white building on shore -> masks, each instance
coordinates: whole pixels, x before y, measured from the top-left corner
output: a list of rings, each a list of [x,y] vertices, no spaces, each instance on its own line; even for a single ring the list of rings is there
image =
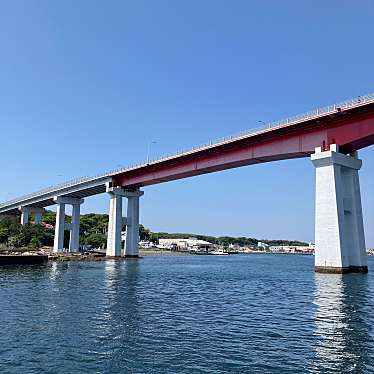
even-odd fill
[[[271,246],[268,248],[270,252],[279,253],[303,253],[307,254],[307,253],[311,254],[314,253],[315,245],[311,243],[310,242],[309,246],[292,246],[288,245],[284,246]]]
[[[171,249],[173,248],[177,250],[183,251],[196,250],[208,250],[214,247],[214,244],[210,243],[210,242],[194,238],[187,238],[189,239],[181,238],[176,238],[172,239],[170,238],[166,238],[164,239],[159,239],[159,244],[167,247]]]

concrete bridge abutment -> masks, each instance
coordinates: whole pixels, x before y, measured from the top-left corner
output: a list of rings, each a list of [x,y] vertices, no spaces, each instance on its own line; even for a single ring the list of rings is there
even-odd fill
[[[80,206],[84,201],[84,199],[73,198],[71,197],[57,196],[52,200],[57,204],[56,217],[55,232],[53,253],[64,252],[64,235],[65,229],[69,229],[70,231],[69,252],[79,252],[79,241],[80,219]],[[72,206],[72,219],[71,224],[65,224],[65,208],[67,204]]]
[[[106,191],[110,196],[110,205],[108,229],[107,247],[106,254],[108,257],[112,257],[139,258],[139,198],[145,193],[137,189],[129,191],[121,187],[112,187],[108,182]],[[123,197],[128,198],[127,211],[127,217],[122,217]],[[122,249],[121,239],[122,227],[126,225],[126,236],[124,249]]]
[[[139,257],[139,198],[145,193],[139,190],[133,191],[126,191],[125,196],[128,200],[127,212],[126,223],[126,232],[125,245],[124,256],[127,258],[135,258]]]
[[[29,223],[30,214],[34,214],[34,223],[37,224],[41,224],[42,218],[43,213],[44,215],[44,208],[41,208],[29,206],[22,206],[18,208],[21,213],[21,225],[25,225]]]
[[[316,206],[315,229],[315,272],[337,273],[358,272],[366,273],[368,270],[362,210],[359,177],[359,171],[362,165],[362,161],[358,159],[357,152],[350,155],[339,153],[339,148],[334,143],[327,152],[320,148],[316,148],[316,152],[311,158],[316,170]]]

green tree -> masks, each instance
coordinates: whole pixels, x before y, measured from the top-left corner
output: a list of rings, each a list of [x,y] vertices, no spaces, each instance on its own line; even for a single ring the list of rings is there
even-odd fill
[[[22,247],[31,246],[38,248],[41,246],[53,246],[54,236],[54,230],[48,229],[43,225],[47,224],[55,226],[56,215],[53,211],[46,210],[42,218],[42,225],[20,225],[19,216],[0,216],[0,243],[6,243],[13,247]],[[158,238],[188,238],[193,237],[213,243],[222,245],[226,247],[233,243],[242,246],[248,246],[257,245],[258,239],[247,237],[231,237],[227,236],[217,237],[187,233],[168,233],[164,232],[156,233],[147,228],[139,224],[139,236],[141,240],[147,240],[158,243]],[[87,214],[81,215],[80,234],[80,244],[89,244],[95,247],[105,247],[107,240],[107,230],[109,218],[107,214],[92,214]],[[307,245],[307,243],[298,241],[278,240],[260,240],[270,245]],[[64,239],[64,245],[67,249],[69,241],[69,232],[65,230]],[[71,217],[66,215],[66,222],[71,222]]]
[[[27,246],[27,245],[29,242],[29,241],[25,233],[21,231],[19,233],[13,236],[9,237],[8,244],[11,248],[19,248]]]
[[[42,243],[41,242],[37,237],[34,237],[30,240],[29,245],[30,247],[35,248],[37,249],[42,247]]]
[[[106,246],[107,236],[101,233],[93,233],[91,234],[85,238],[85,244],[91,245],[95,248],[101,248]]]
[[[49,224],[53,226],[55,225],[56,217],[56,213],[52,211],[48,210],[46,210],[43,215],[42,218],[42,222]]]
[[[152,236],[152,232],[149,229],[145,228],[141,223],[139,226],[139,234],[140,240],[145,240],[150,241]]]
[[[9,232],[8,228],[4,227],[0,227],[0,243],[7,243],[9,236]]]

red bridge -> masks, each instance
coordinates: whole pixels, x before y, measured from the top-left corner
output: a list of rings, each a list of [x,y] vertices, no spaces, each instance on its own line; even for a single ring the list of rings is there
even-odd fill
[[[342,153],[348,154],[368,146],[374,144],[374,97],[370,103],[359,99],[349,107],[332,106],[330,111],[321,114],[316,112],[305,119],[297,119],[291,122],[274,126],[260,131],[226,140],[221,143],[210,145],[162,160],[147,164],[132,170],[113,175],[115,185],[126,187],[140,187],[227,169],[266,162],[288,159],[307,157],[314,153],[317,146],[327,151],[331,144],[338,144]]]
[[[64,230],[69,229],[71,233],[69,251],[77,251],[79,247],[79,227],[80,207],[84,197],[106,192],[110,194],[110,206],[107,251],[108,256],[138,257],[139,225],[139,197],[144,193],[138,189],[145,186],[232,168],[266,162],[311,156],[312,161],[316,168],[316,252],[315,263],[317,271],[342,272],[352,271],[367,272],[367,262],[358,172],[361,167],[361,162],[358,158],[357,151],[374,143],[374,95],[368,95],[316,110],[305,114],[267,125],[259,130],[248,132],[171,156],[125,169],[121,169],[93,177],[85,177],[56,186],[0,204],[0,214],[12,214],[21,212],[21,223],[27,225],[30,213],[35,215],[35,223],[42,223],[43,207],[57,204],[54,251],[59,252],[63,251]],[[65,225],[65,204],[73,205],[72,224]],[[124,196],[128,199],[126,219],[122,217],[122,202]],[[123,226],[126,226],[125,248],[121,249],[121,233]]]

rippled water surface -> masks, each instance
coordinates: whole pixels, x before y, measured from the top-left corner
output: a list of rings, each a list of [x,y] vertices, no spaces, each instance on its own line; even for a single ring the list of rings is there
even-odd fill
[[[13,268],[0,268],[0,373],[265,373],[283,373],[374,372],[374,333],[372,327],[374,323],[374,260],[369,258],[369,275],[331,275],[315,274],[313,270],[314,257],[289,255],[234,255],[222,256],[147,257],[137,261],[112,261],[89,263],[53,263],[45,267]]]

